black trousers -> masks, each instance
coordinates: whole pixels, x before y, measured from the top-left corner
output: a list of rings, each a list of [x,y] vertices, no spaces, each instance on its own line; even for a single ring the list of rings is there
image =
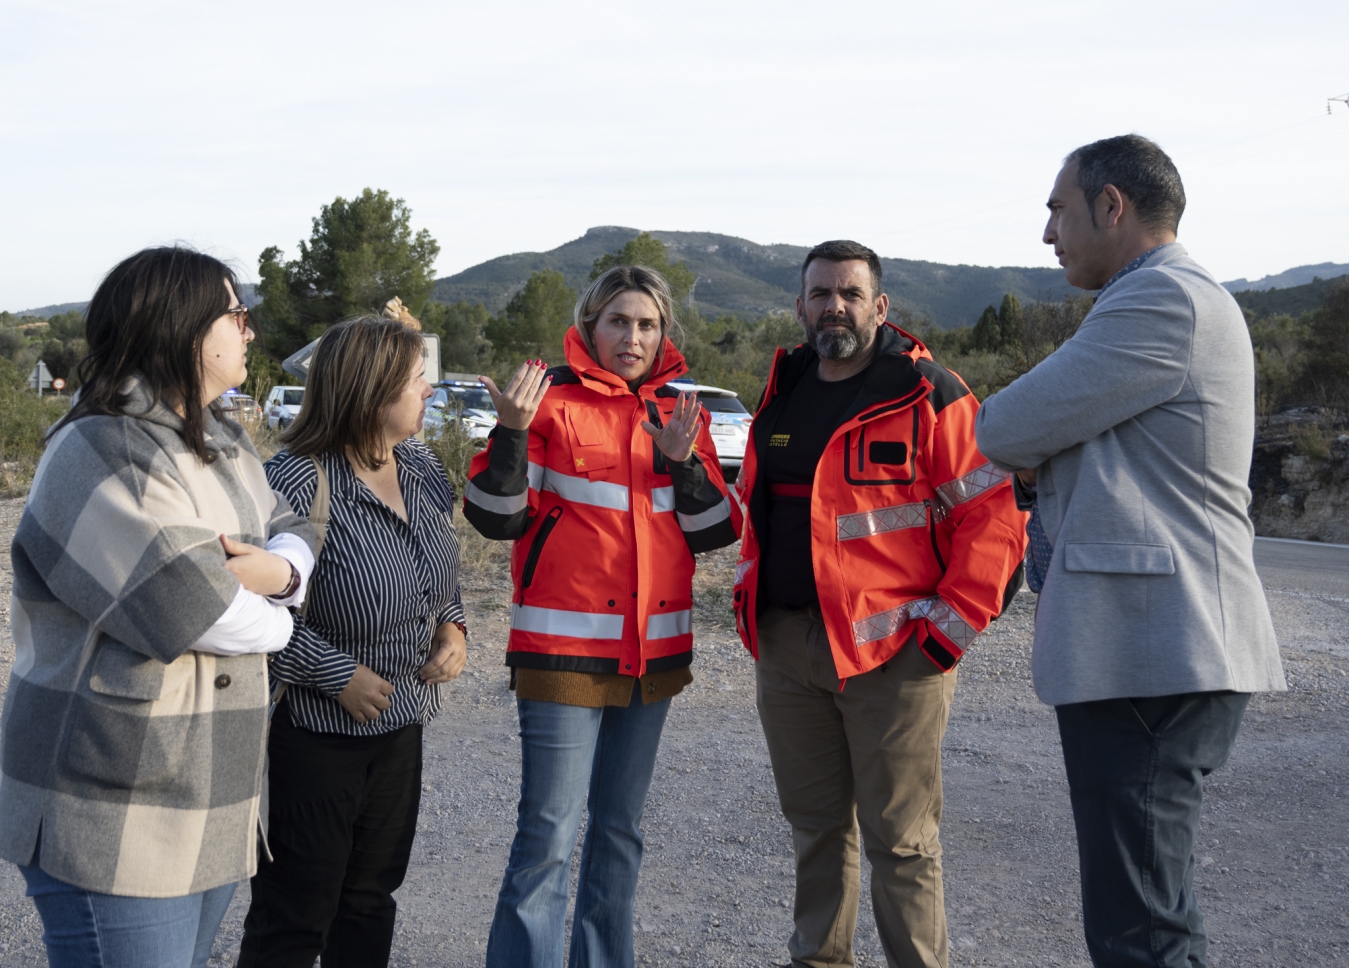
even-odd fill
[[[1195,864],[1193,850],[1199,827],[1204,777],[1227,762],[1249,699],[1249,693],[1211,692],[1136,699],[1119,699],[1056,706],[1079,848],[1084,930],[1089,953],[1096,968],[1207,968],[1207,940],[1193,888]]]
[[[268,839],[274,861],[261,860],[258,872],[251,880],[252,900],[245,922],[238,968],[310,968],[321,952],[323,968],[381,968],[388,963],[397,909],[392,895],[404,879],[416,830],[422,773],[422,726],[416,723],[379,736],[359,737],[315,732],[292,725],[284,700],[273,717],[269,745],[270,798]]]

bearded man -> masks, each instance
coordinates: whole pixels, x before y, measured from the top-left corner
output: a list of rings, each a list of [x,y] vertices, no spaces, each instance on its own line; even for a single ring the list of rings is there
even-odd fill
[[[734,594],[738,631],[756,660],[757,701],[784,815],[792,826],[796,860],[795,931],[789,943],[793,966],[850,966],[860,890],[859,831],[872,867],[872,903],[882,943],[890,968],[948,965],[939,830],[942,803],[940,749],[955,685],[956,663],[1020,585],[1026,516],[1017,510],[1007,472],[987,463],[974,442],[977,401],[959,377],[934,362],[923,343],[885,321],[889,306],[876,253],[852,241],[830,241],[811,249],[803,263],[797,313],[807,340],[789,354],[778,350],[737,487],[748,512]]]

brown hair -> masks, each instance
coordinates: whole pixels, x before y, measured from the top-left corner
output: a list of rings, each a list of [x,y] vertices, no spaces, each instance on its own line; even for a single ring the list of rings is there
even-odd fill
[[[312,357],[302,407],[292,426],[280,436],[289,453],[299,456],[350,452],[361,465],[378,470],[388,459],[384,446],[382,422],[384,415],[404,389],[410,373],[423,357],[424,339],[400,322],[367,314],[338,323],[325,332]]]
[[[138,374],[153,401],[183,406],[183,441],[203,464],[215,459],[205,446],[204,409],[200,403],[203,379],[202,348],[210,329],[231,304],[226,281],[238,295],[242,293],[233,270],[217,259],[184,246],[145,249],[120,262],[103,279],[84,313],[88,353],[78,365],[80,391],[70,410],[48,433],[53,434],[67,423],[89,415],[127,415],[130,402],[123,390],[128,379]]]
[[[642,266],[615,266],[596,278],[579,299],[574,310],[574,325],[592,358],[597,359],[593,336],[594,329],[606,305],[622,292],[635,291],[644,293],[653,299],[660,315],[662,336],[672,339],[682,336],[682,328],[677,320],[670,288],[663,276],[657,270]]]

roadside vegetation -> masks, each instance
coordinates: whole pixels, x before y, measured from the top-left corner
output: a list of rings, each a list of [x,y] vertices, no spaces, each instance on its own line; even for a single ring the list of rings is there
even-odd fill
[[[275,245],[260,254],[253,318],[260,337],[250,348],[248,382],[240,389],[261,402],[273,385],[290,382],[279,362],[343,317],[377,310],[396,295],[428,332],[440,337],[443,369],[507,378],[523,359],[540,358],[551,364],[563,363],[562,342],[578,294],[561,272],[548,268],[533,272],[497,313],[480,302],[443,303],[432,300],[438,244],[425,229],[413,232],[410,207],[386,192],[366,189],[359,195],[323,206],[293,260]],[[1318,453],[1349,407],[1349,277],[1282,290],[1237,294],[1248,318],[1257,364],[1257,407],[1264,428],[1275,414],[1299,406],[1319,413],[1315,441],[1304,429],[1297,445],[1309,454]],[[72,311],[43,319],[0,312],[0,492],[23,493],[40,454],[44,432],[59,416],[78,382],[77,365],[85,351],[82,314]],[[692,295],[698,278],[684,261],[671,262],[665,243],[645,232],[594,261],[589,279],[618,264],[646,264],[666,275],[678,303],[682,333],[677,340],[697,381],[734,390],[751,410],[760,398],[775,351],[797,345],[802,333],[792,313],[772,312],[750,318],[732,315],[702,316]],[[907,309],[892,309],[891,320],[924,341],[938,361],[958,373],[981,400],[1029,370],[1074,334],[1093,303],[1089,295],[1070,295],[1058,301],[1023,302],[1010,292],[968,326],[943,328]],[[460,494],[475,444],[450,423],[432,442]],[[64,398],[37,400],[23,383],[38,359],[67,384]],[[265,458],[277,445],[264,423],[254,436]]]

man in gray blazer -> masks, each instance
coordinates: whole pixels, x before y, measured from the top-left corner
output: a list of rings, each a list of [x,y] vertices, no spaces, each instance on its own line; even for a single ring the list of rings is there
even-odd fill
[[[1171,159],[1153,142],[1130,134],[1097,142],[1069,154],[1052,190],[1044,242],[1053,246],[1070,284],[1100,294],[1077,334],[1038,366],[986,401],[977,416],[977,446],[993,463],[1018,474],[1018,492],[1034,501],[1052,554],[1038,605],[1032,664],[1037,695],[1056,707],[1078,839],[1085,935],[1096,966],[1205,966],[1207,941],[1193,889],[1193,846],[1199,825],[1203,777],[1227,761],[1251,692],[1285,689],[1275,636],[1252,555],[1254,531],[1247,512],[1254,429],[1254,363],[1244,317],[1234,300],[1174,239],[1186,196]]]

